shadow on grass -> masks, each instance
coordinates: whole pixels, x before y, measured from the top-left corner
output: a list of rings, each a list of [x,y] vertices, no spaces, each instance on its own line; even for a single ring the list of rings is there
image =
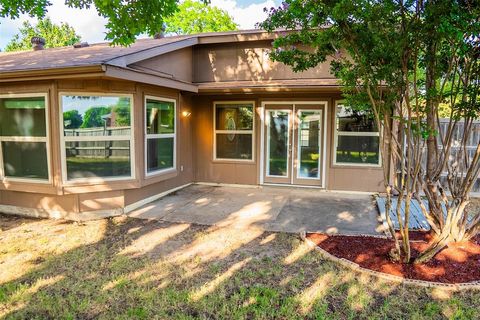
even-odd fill
[[[0,233],[12,229],[16,228],[19,226],[29,223],[33,222],[40,221],[40,219],[34,218],[28,218],[20,217],[13,215],[8,215],[0,213],[0,218],[1,222],[0,227]]]
[[[81,233],[98,222],[105,225],[99,239],[76,244],[64,253],[45,256],[31,269],[15,279],[5,282],[0,277],[0,317],[24,319],[45,318],[87,319],[96,318],[123,318],[127,319],[176,318],[241,319],[264,318],[302,319],[309,318],[324,319],[440,317],[479,317],[476,305],[480,295],[476,293],[466,293],[434,299],[429,290],[404,288],[353,273],[324,260],[293,235],[265,232],[255,228],[239,229],[168,223],[122,218],[116,218],[86,224],[72,230]]]

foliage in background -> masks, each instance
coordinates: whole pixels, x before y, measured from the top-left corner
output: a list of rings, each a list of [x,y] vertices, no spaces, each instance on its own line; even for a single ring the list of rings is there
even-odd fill
[[[115,123],[110,125],[121,126],[130,126],[131,121],[130,119],[131,115],[131,111],[130,98],[122,97],[121,97],[117,103],[117,104],[111,107],[111,113],[115,115]]]
[[[131,112],[130,99],[122,96],[115,105],[105,106],[92,106],[86,110],[83,116],[76,110],[70,110],[63,113],[63,117],[65,124],[65,128],[69,129],[88,128],[104,127],[104,125],[119,127],[120,126],[129,126],[131,122]],[[114,122],[109,124],[104,116],[108,115],[111,114],[109,118],[113,118]]]
[[[88,128],[103,127],[105,123],[105,122],[102,118],[102,116],[108,115],[111,111],[111,107],[101,106],[95,106],[97,107],[92,107],[86,110],[83,121],[82,125],[79,127],[84,128]]]
[[[180,4],[176,13],[165,19],[167,33],[173,33],[178,35],[208,32],[213,32],[237,30],[238,26],[230,15],[226,11],[214,6],[210,6],[201,2],[193,0],[187,0]]]
[[[66,23],[62,23],[59,25],[53,23],[49,17],[41,20],[36,25],[32,25],[29,21],[24,21],[22,26],[19,30],[19,33],[15,35],[11,41],[6,46],[5,51],[13,51],[30,50],[32,49],[31,38],[38,35],[46,40],[45,48],[68,46],[78,42],[82,39],[71,26]]]
[[[397,202],[396,218],[400,227],[400,236],[396,235],[388,214],[387,219],[396,247],[391,256],[409,263],[412,257],[409,242],[410,199],[415,199],[420,203],[422,211],[429,223],[435,236],[430,246],[414,260],[418,263],[425,262],[450,243],[470,239],[480,231],[480,212],[468,210],[470,192],[480,173],[480,143],[471,130],[473,122],[479,119],[480,113],[480,2],[472,0],[411,0],[407,1],[351,0],[324,1],[316,0],[286,0],[280,7],[267,10],[270,16],[260,26],[270,31],[280,28],[290,30],[275,41],[271,58],[289,64],[296,72],[313,68],[331,58],[332,72],[340,79],[347,104],[359,110],[369,110],[374,113],[380,131],[381,151],[388,213],[393,200]],[[449,120],[447,130],[440,131],[439,118],[447,116]],[[401,202],[405,200],[405,215],[400,212]],[[475,145],[472,150],[468,143],[474,140]],[[429,205],[423,205],[422,194]]]
[[[63,115],[64,125],[66,129],[75,129],[79,128],[82,124],[83,123],[83,119],[81,114],[79,114],[78,110],[70,110],[63,113]]]
[[[70,8],[87,9],[91,7],[95,7],[99,15],[107,19],[106,30],[107,28],[106,39],[111,40],[113,44],[128,45],[134,42],[137,36],[143,33],[153,36],[157,33],[161,32],[165,17],[172,15],[177,10],[178,0],[144,0],[128,1],[82,0],[65,0],[65,4]],[[2,0],[0,3],[0,17],[8,17],[14,19],[18,18],[20,14],[24,14],[41,19],[45,17],[48,7],[52,4],[47,0],[30,0],[26,1],[14,0]]]

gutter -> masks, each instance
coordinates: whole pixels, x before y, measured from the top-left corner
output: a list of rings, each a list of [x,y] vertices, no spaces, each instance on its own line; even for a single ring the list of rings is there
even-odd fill
[[[64,68],[38,69],[4,72],[0,72],[0,83],[42,80],[69,79],[88,78],[98,78],[107,77],[144,83],[196,93],[198,92],[198,86],[188,82],[177,80],[170,76],[142,71],[127,67],[120,67],[103,64],[97,65],[81,66]]]
[[[103,65],[90,65],[86,66],[82,66],[63,68],[36,69],[28,70],[15,71],[5,72],[0,72],[0,82],[26,81],[35,80],[60,79],[71,78],[81,78],[100,77],[104,75],[105,70]]]

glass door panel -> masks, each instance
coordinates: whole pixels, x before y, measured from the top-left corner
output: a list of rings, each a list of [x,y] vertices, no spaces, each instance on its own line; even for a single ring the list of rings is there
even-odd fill
[[[319,178],[320,150],[320,120],[321,116],[320,111],[299,111],[298,154],[298,160],[299,164],[298,171],[298,178]]]
[[[266,110],[266,160],[265,181],[276,183],[290,183],[291,181],[291,130],[291,110]]]
[[[319,185],[321,176],[322,158],[323,156],[321,152],[322,142],[322,110],[311,109],[307,110],[303,109],[298,109],[297,114],[295,136],[296,134],[296,142],[295,171],[294,183],[298,184]]]

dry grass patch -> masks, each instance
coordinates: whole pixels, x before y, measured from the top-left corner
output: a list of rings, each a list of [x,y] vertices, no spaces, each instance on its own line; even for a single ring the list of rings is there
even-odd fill
[[[480,317],[478,309],[479,292],[450,293],[400,286],[357,274],[322,259],[318,253],[304,249],[303,243],[294,235],[264,232],[258,230],[166,223],[123,218],[117,218],[79,224],[61,221],[25,219],[0,216],[0,317],[16,319],[33,318],[54,318],[77,319],[95,318],[114,319],[148,319],[157,318],[190,319],[197,318],[228,319],[303,319],[307,318],[326,319],[442,318],[471,319]]]

